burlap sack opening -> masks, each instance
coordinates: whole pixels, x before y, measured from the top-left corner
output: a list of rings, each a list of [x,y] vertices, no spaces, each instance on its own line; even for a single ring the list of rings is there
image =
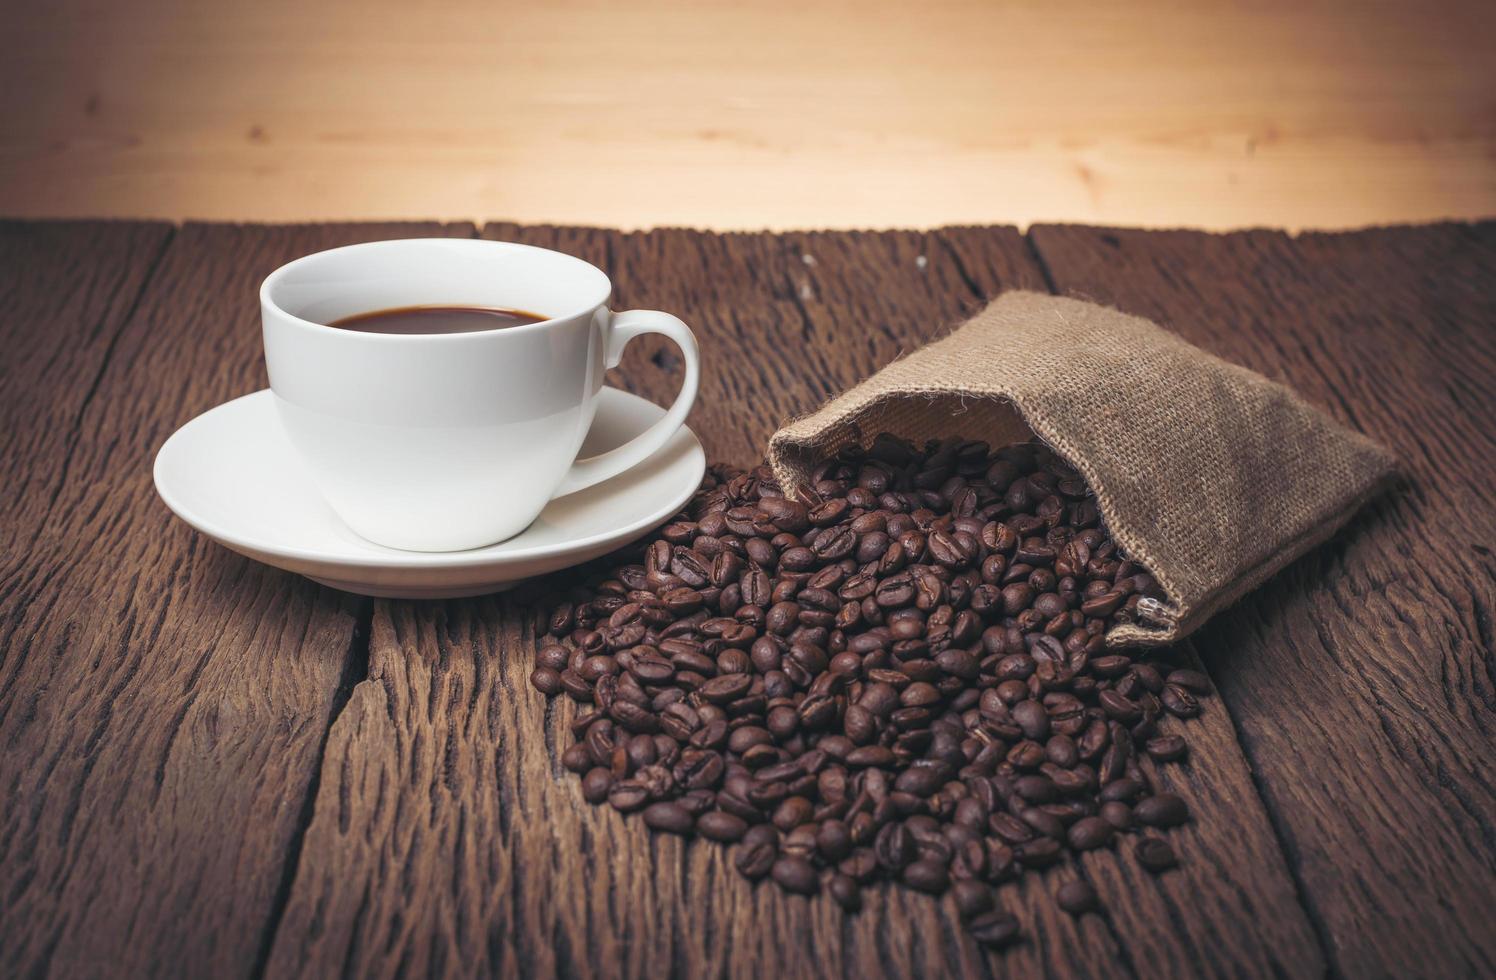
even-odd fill
[[[1146,600],[1138,607],[1139,623],[1114,626],[1106,635],[1109,646],[1165,644],[1181,638],[1335,531],[1388,481],[1393,459],[1376,443],[1337,424],[1283,386],[1203,352],[1144,319],[1081,301],[1025,292],[1006,293],[947,337],[895,362],[818,410],[781,428],[770,440],[769,460],[782,486],[803,489],[816,465],[850,443],[866,445],[883,430],[916,441],[954,436],[984,440],[995,447],[1039,437],[1075,467],[1094,491],[1106,525],[1120,546],[1154,575],[1168,600]]]

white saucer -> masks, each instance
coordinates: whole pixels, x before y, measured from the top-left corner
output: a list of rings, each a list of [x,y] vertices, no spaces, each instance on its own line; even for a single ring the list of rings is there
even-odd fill
[[[409,598],[445,598],[483,594],[511,587],[521,580],[571,566],[605,554],[654,529],[678,511],[697,489],[705,469],[705,455],[695,435],[683,426],[661,450],[636,467],[598,485],[552,502],[525,532],[499,544],[463,552],[419,553],[389,549],[364,540],[347,528],[324,501],[282,431],[269,389],[225,403],[192,420],[171,436],[155,457],[154,485],[169,508],[190,525],[234,551],[338,589],[373,596]],[[589,456],[621,445],[664,415],[664,409],[627,392],[605,387],[600,394],[595,420],[580,455]]]

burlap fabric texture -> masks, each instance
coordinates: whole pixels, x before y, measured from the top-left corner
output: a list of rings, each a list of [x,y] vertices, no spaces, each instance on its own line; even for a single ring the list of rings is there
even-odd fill
[[[984,440],[994,447],[1038,437],[1069,461],[1094,489],[1105,524],[1125,553],[1151,571],[1167,596],[1166,601],[1144,600],[1137,623],[1112,627],[1106,638],[1111,646],[1165,644],[1185,636],[1301,554],[1330,537],[1393,473],[1393,460],[1377,443],[1342,427],[1282,385],[1202,351],[1141,318],[1087,302],[1028,292],[1004,294],[948,336],[896,361],[814,413],[782,427],[770,440],[769,460],[783,487],[804,489],[815,466],[851,442],[866,445],[883,430],[916,441],[953,436]]]

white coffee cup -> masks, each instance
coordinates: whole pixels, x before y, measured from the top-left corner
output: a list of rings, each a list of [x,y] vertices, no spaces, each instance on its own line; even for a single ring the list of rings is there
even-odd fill
[[[696,340],[682,320],[661,311],[610,312],[611,283],[603,271],[575,257],[531,246],[467,239],[414,239],[359,244],[309,255],[273,271],[261,287],[264,347],[271,385],[285,430],[333,510],[358,535],[383,546],[416,551],[458,551],[502,541],[524,530],[553,498],[581,490],[635,466],[663,446],[683,423],[698,389],[699,364]],[[617,365],[626,343],[646,332],[666,335],[682,350],[685,372],[682,389],[664,418],[629,443],[593,458],[575,459],[591,424],[606,369]],[[540,322],[476,332],[411,335],[375,334],[325,325],[355,314],[420,305],[487,307],[520,310],[550,317]]]

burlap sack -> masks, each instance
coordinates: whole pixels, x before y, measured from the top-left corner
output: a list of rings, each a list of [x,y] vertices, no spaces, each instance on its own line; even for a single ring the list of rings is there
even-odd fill
[[[1283,386],[1201,351],[1143,319],[1090,303],[1028,292],[1012,292],[999,298],[951,335],[898,360],[814,413],[788,424],[771,438],[768,457],[783,487],[802,488],[815,465],[849,443],[866,444],[881,431],[918,441],[953,436],[985,440],[994,447],[1039,437],[1073,465],[1094,490],[1106,525],[1120,546],[1154,575],[1168,601],[1144,600],[1137,624],[1117,625],[1106,636],[1110,646],[1164,644],[1180,638],[1337,530],[1392,474],[1393,460],[1379,445],[1335,423]]]

